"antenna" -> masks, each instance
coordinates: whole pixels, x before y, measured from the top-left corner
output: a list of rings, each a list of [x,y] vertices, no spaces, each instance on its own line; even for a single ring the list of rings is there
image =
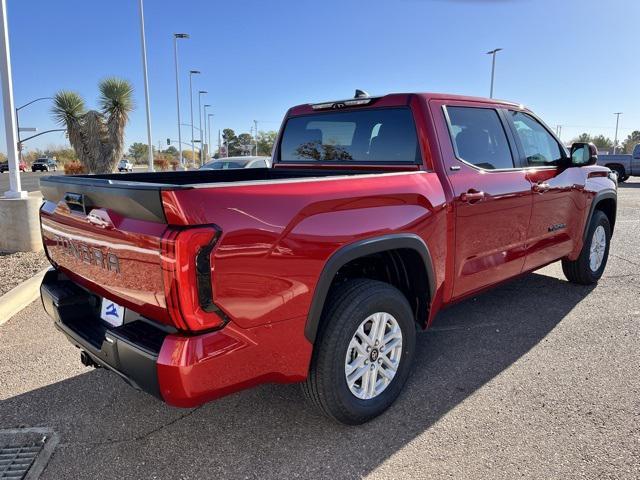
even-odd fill
[[[354,98],[365,98],[369,97],[369,95],[366,91],[358,89],[356,89]]]

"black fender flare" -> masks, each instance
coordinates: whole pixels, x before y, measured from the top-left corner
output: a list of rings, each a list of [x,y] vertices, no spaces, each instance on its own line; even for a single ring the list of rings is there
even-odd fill
[[[586,241],[586,238],[588,231],[589,226],[595,210],[598,203],[606,199],[610,199],[614,200],[614,209],[613,213],[614,217],[614,221],[611,225],[611,229],[613,233],[617,207],[617,192],[612,189],[608,189],[599,192],[596,194],[591,203],[589,211],[584,228],[583,235],[583,242]]]
[[[335,275],[345,264],[357,258],[389,250],[404,249],[410,249],[416,251],[423,260],[429,288],[430,299],[434,299],[435,289],[435,278],[432,257],[426,244],[418,235],[408,233],[404,234],[393,234],[361,240],[341,247],[329,257],[319,277],[308,314],[304,332],[306,337],[311,343],[315,342],[325,302]]]

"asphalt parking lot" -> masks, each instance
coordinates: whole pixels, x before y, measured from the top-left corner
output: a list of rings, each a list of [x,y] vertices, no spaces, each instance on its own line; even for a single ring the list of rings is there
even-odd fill
[[[485,294],[459,304],[442,313],[431,330],[419,335],[416,368],[398,402],[384,415],[362,427],[342,427],[322,418],[306,405],[297,385],[266,385],[190,410],[171,408],[127,386],[113,374],[80,366],[78,351],[57,332],[37,301],[0,327],[0,428],[47,427],[56,431],[61,440],[41,478],[54,479],[135,478],[166,479],[227,478],[385,478],[493,478],[640,478],[640,467],[640,185],[637,179],[621,186],[616,229],[605,275],[596,288],[568,284],[556,264]]]

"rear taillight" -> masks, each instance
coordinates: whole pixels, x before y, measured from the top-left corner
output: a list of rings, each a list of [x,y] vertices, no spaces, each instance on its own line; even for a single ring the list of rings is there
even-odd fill
[[[164,288],[167,307],[170,316],[176,327],[185,330],[198,331],[218,328],[224,325],[226,320],[224,314],[218,309],[213,300],[213,290],[212,277],[213,265],[211,259],[211,255],[220,235],[220,229],[215,226],[180,229],[168,228],[162,239],[162,261]]]

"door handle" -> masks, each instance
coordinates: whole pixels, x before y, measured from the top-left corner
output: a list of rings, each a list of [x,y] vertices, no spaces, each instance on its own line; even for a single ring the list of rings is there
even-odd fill
[[[536,183],[532,186],[532,190],[537,193],[542,193],[546,192],[551,188],[549,184],[545,182],[538,182],[540,183]]]
[[[472,189],[471,189],[467,192],[463,193],[460,195],[460,199],[462,202],[473,203],[477,202],[484,199],[485,197],[485,193],[483,192]]]

